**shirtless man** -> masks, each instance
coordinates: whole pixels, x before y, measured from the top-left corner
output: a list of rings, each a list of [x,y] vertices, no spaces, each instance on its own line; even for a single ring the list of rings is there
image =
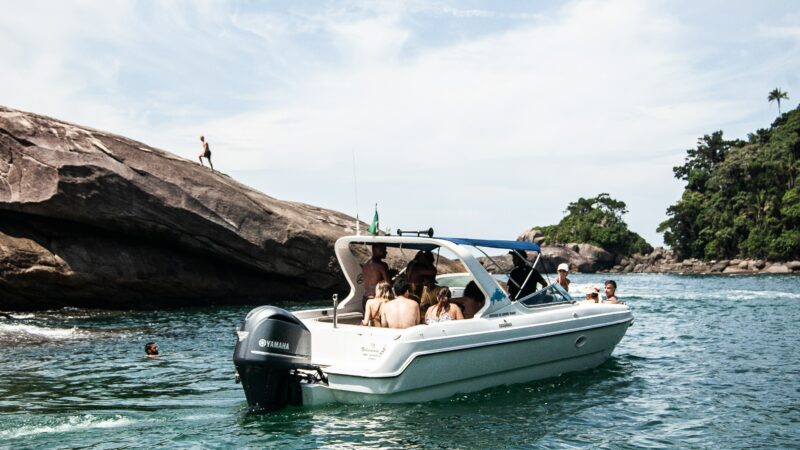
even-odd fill
[[[385,303],[381,309],[381,326],[391,328],[404,329],[420,324],[420,311],[419,304],[409,297],[409,285],[405,280],[400,280],[395,284],[394,289],[396,298]]]
[[[622,303],[616,295],[616,290],[617,286],[615,280],[607,280],[605,283],[605,289],[606,299],[604,303],[618,304]]]
[[[213,165],[211,161],[211,153],[208,142],[204,140],[204,136],[200,136],[200,140],[202,144],[202,151],[198,158],[202,166],[203,164],[202,158],[206,157],[213,172]]]
[[[387,263],[383,261],[387,254],[387,247],[383,244],[372,244],[372,258],[362,265],[362,278],[365,290],[362,300],[362,312],[368,298],[374,298],[376,285],[382,281],[384,281],[391,284],[391,279],[389,275],[389,268]]]

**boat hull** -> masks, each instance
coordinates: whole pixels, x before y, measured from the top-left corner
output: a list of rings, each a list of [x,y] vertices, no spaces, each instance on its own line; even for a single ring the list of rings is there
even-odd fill
[[[315,405],[333,402],[350,403],[398,403],[419,402],[445,398],[461,393],[469,393],[500,385],[523,383],[596,367],[605,361],[622,338],[631,322],[627,320],[612,324],[586,329],[500,340],[466,348],[453,348],[415,356],[401,373],[387,376],[367,376],[347,374],[328,373],[328,385],[314,384],[303,385],[303,405]]]

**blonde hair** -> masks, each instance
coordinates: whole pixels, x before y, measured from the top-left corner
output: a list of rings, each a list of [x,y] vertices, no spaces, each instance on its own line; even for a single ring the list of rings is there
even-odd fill
[[[436,304],[436,296],[437,288],[429,289],[426,285],[423,289],[421,297],[420,302],[421,307],[428,309],[427,308]]]
[[[394,298],[392,291],[391,285],[385,281],[381,281],[376,285],[375,290],[375,298],[380,299],[386,300],[390,300]]]

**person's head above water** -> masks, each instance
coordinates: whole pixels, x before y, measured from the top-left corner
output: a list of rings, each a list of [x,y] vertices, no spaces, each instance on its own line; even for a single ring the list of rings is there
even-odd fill
[[[200,137],[201,142],[202,141],[204,141],[204,137],[202,134]]]
[[[145,352],[148,356],[155,356],[159,354],[158,349],[158,345],[154,342],[148,342],[145,346],[144,348]]]
[[[616,297],[616,293],[617,285],[615,281],[613,280],[607,280],[604,285],[604,288],[607,299],[608,298]]]

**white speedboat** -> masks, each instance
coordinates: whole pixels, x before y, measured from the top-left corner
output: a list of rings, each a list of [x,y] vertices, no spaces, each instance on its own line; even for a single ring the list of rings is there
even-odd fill
[[[526,382],[596,367],[608,358],[633,321],[630,309],[622,304],[589,304],[575,301],[556,283],[523,298],[511,299],[500,281],[482,266],[473,254],[473,249],[498,248],[539,252],[539,246],[528,242],[398,236],[350,236],[339,239],[335,246],[336,254],[352,290],[346,298],[330,307],[291,313],[271,306],[261,306],[250,311],[239,331],[234,357],[238,380],[242,382],[248,402],[254,408],[275,409],[287,404],[315,405],[333,402],[356,403],[384,402],[393,403],[429,401],[500,385]],[[372,244],[383,244],[406,251],[430,250],[461,262],[467,273],[486,297],[483,306],[471,319],[448,321],[402,329],[361,326],[364,288],[361,281],[361,260],[351,249]]]

